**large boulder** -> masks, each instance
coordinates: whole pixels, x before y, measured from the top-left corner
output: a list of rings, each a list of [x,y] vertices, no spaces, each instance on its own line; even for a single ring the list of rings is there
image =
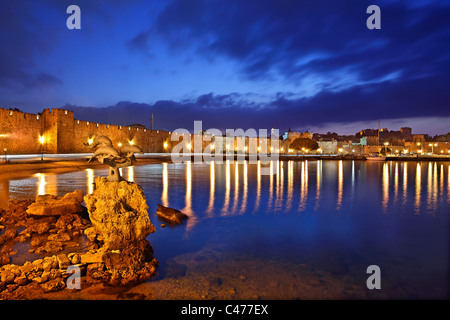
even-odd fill
[[[26,211],[28,215],[41,216],[58,216],[62,215],[75,213],[79,213],[83,211],[83,206],[80,204],[83,200],[83,193],[81,190],[77,190],[71,193],[68,193],[62,198],[52,195],[47,194],[45,195],[38,195],[35,202],[28,207]]]
[[[144,193],[142,189],[138,184],[125,181],[117,182],[109,182],[106,178],[100,177],[95,178],[96,190],[91,194],[86,195],[84,198],[88,211],[91,222],[95,230],[101,237],[106,248],[112,250],[121,250],[133,246],[146,239],[147,236],[156,230],[150,221],[148,214],[148,207]]]
[[[150,221],[148,213],[148,207],[143,190],[139,185],[125,181],[111,182],[107,178],[97,177],[95,181],[96,189],[93,193],[84,197],[91,222],[93,227],[84,231],[90,241],[97,241],[100,248],[81,256],[81,262],[98,264],[98,268],[87,274],[94,278],[101,278],[113,284],[126,284],[147,278],[154,274],[157,263],[152,254],[153,250],[145,238],[156,230]]]

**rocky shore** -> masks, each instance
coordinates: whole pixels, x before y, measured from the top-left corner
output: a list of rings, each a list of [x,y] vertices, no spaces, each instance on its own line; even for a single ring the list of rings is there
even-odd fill
[[[64,289],[73,282],[72,278],[78,275],[81,289],[95,283],[103,282],[115,286],[121,286],[142,281],[149,278],[155,273],[158,262],[153,257],[153,249],[145,238],[155,230],[148,217],[148,208],[142,191],[138,185],[124,181],[119,183],[108,182],[103,178],[96,178],[97,188],[92,195],[83,196],[80,190],[67,194],[61,198],[49,195],[38,196],[35,200],[10,200],[8,209],[0,209],[0,299],[22,299]],[[40,258],[30,260],[21,265],[11,263],[11,258],[18,253],[17,247],[27,247],[29,255]]]

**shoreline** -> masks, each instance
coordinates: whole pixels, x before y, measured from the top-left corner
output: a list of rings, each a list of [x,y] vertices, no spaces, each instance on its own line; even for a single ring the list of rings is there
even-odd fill
[[[37,173],[53,173],[55,174],[73,172],[90,168],[93,169],[103,168],[107,169],[109,165],[96,162],[92,163],[88,163],[85,156],[77,158],[73,158],[53,160],[54,159],[35,160],[7,161],[9,162],[0,164],[0,179],[22,179],[27,178]],[[361,155],[280,155],[277,160],[284,161],[323,160],[353,160],[368,161],[365,156]],[[422,156],[386,156],[385,160],[379,162],[392,161],[450,161],[450,156],[430,155]],[[173,162],[170,154],[165,155],[151,155],[138,157],[133,166],[137,166],[151,164],[158,164],[166,162]],[[239,155],[224,155],[222,160],[242,160],[259,159],[260,157],[245,156]],[[198,161],[199,155],[192,155],[185,157],[191,161]],[[268,156],[260,160],[262,161],[270,161],[272,157]],[[209,160],[215,160],[211,156]]]

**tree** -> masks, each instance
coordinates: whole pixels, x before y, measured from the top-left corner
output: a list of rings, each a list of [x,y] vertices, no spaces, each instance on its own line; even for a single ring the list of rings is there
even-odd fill
[[[290,144],[289,148],[292,149],[299,151],[300,151],[309,150],[307,151],[317,150],[319,147],[316,141],[313,140],[308,138],[297,138]]]

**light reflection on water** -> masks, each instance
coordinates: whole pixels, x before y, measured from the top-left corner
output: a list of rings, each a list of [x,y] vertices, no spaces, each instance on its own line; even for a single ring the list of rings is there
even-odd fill
[[[157,165],[122,168],[122,174],[128,181],[140,183],[144,182],[143,188],[146,189],[148,180],[158,180],[161,187],[159,201],[165,206],[170,206],[174,201],[179,206],[179,199],[183,198],[184,202],[180,209],[193,216],[198,212],[202,215],[207,212],[210,216],[221,215],[226,216],[258,211],[260,206],[264,212],[288,212],[295,211],[300,212],[311,209],[311,199],[315,199],[313,209],[317,210],[324,204],[329,205],[330,199],[335,199],[335,211],[341,211],[344,205],[352,199],[357,202],[364,194],[366,188],[376,185],[376,171],[381,170],[378,182],[381,187],[371,195],[372,200],[379,196],[382,212],[389,212],[390,208],[400,206],[413,207],[416,214],[435,211],[439,205],[448,204],[450,196],[450,165],[435,162],[421,163],[396,162],[368,163],[351,161],[347,162],[340,160],[335,162],[313,161],[274,161],[270,162],[270,175],[261,175],[261,162],[254,165],[227,160],[224,164],[217,164],[212,161],[208,164],[200,165],[187,162],[178,166],[168,163]],[[78,172],[59,174],[38,173],[28,179],[0,181],[0,206],[6,207],[8,198],[33,198],[37,195],[47,194],[62,195],[71,190],[80,189],[87,193],[92,193],[94,189],[94,175],[107,176],[107,170],[86,169]],[[208,195],[208,201],[193,203],[193,188],[199,188]],[[413,195],[414,203],[408,203],[409,194]],[[200,171],[203,178],[197,181],[196,176]],[[202,172],[208,172],[207,178]],[[408,183],[414,180],[414,186]],[[185,179],[179,179],[182,174]],[[367,184],[369,178],[372,184]]]
[[[450,164],[446,162],[387,162],[355,161],[271,161],[269,167],[270,175],[262,175],[265,165],[227,160],[224,164],[197,164],[190,162],[179,164],[165,163],[123,168],[122,176],[141,185],[147,197],[151,222],[157,226],[156,207],[158,203],[184,211],[189,216],[186,225],[158,231],[148,237],[162,266],[175,255],[185,253],[211,242],[218,243],[228,252],[245,251],[278,257],[281,247],[289,248],[289,259],[297,261],[310,257],[312,265],[332,251],[341,252],[337,260],[330,259],[330,263],[365,264],[377,263],[394,275],[414,281],[417,271],[425,277],[448,279],[448,219],[450,204]],[[40,173],[28,179],[0,181],[0,205],[5,208],[8,198],[33,198],[38,194],[52,193],[60,196],[77,189],[92,194],[94,176],[107,176],[109,170],[87,170],[56,175]]]

